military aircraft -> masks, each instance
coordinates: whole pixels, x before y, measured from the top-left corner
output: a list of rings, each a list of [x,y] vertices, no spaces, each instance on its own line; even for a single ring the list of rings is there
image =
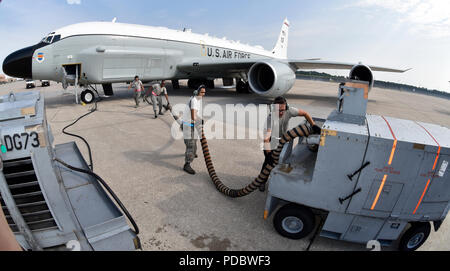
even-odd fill
[[[179,79],[188,79],[188,87],[195,88],[204,83],[208,88],[214,88],[214,79],[222,78],[224,86],[232,86],[236,79],[236,90],[240,93],[251,91],[262,96],[275,97],[287,93],[293,86],[296,78],[295,73],[298,69],[350,69],[350,78],[368,81],[373,84],[373,71],[396,72],[400,73],[407,71],[395,69],[346,63],[323,61],[316,59],[296,60],[287,58],[289,30],[289,21],[285,18],[277,43],[271,52],[260,46],[252,46],[221,38],[212,37],[207,34],[196,34],[189,30],[173,30],[163,27],[154,27],[113,22],[89,22],[70,25],[51,32],[37,44],[17,51],[9,55],[3,62],[3,70],[8,76],[62,82],[64,89],[69,83],[86,88],[81,94],[82,102],[89,103],[94,100],[93,84],[102,84],[105,95],[113,95],[112,83],[130,82],[137,74],[144,83],[155,80],[172,80],[174,88],[179,88]]]

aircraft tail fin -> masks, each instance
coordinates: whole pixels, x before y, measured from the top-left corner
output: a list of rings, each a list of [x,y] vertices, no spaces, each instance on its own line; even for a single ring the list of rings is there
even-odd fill
[[[283,23],[279,37],[277,42],[273,50],[272,51],[273,56],[280,59],[287,59],[288,40],[289,32],[289,22],[286,17]]]

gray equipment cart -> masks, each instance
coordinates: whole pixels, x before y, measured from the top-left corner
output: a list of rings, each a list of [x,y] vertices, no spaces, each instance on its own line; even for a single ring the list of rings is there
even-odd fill
[[[0,180],[0,202],[7,221],[21,246],[26,250],[61,249],[92,250],[134,250],[140,245],[138,237],[130,228],[123,214],[116,206],[95,178],[89,175],[69,170],[53,160],[57,158],[75,167],[90,170],[74,142],[53,146],[53,138],[45,116],[44,100],[39,92],[26,92],[7,95],[0,97],[0,137],[1,141]]]
[[[324,124],[320,138],[300,139],[300,143],[294,147],[294,142],[285,145],[280,158],[280,163],[271,173],[264,217],[267,219],[279,204],[284,204],[274,216],[274,226],[281,235],[294,239],[300,239],[311,233],[316,225],[315,214],[320,214],[325,221],[319,235],[329,238],[365,244],[372,240],[378,240],[383,245],[390,245],[399,238],[399,250],[415,250],[424,243],[430,232],[432,221],[436,232],[448,213],[450,206],[450,174],[447,169],[450,158],[450,129],[436,125],[382,116],[366,114],[369,88],[367,83],[358,80],[340,84],[337,109],[331,113]],[[317,152],[310,151],[315,143]]]

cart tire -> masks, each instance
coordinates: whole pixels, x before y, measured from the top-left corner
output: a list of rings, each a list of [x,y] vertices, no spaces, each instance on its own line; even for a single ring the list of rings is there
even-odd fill
[[[81,99],[85,104],[89,104],[93,102],[95,98],[93,91],[87,89],[82,92],[81,93]]]
[[[413,223],[411,227],[405,232],[401,238],[398,249],[401,251],[414,251],[420,247],[427,239],[430,233],[431,229],[430,223],[426,222],[422,222],[418,223]]]
[[[277,232],[281,235],[287,238],[292,239],[301,239],[309,235],[313,230],[315,226],[315,216],[309,208],[302,206],[294,204],[287,204],[279,209],[276,214],[274,218],[274,226]]]

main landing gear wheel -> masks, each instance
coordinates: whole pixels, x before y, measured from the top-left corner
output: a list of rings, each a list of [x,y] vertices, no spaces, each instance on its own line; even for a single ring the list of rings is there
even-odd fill
[[[85,103],[85,104],[89,104],[93,102],[95,98],[94,92],[92,90],[88,89],[87,89],[80,93],[80,95],[81,101]]]
[[[180,89],[179,81],[177,80],[172,80],[172,83],[173,89]]]
[[[204,83],[208,89],[214,89],[215,87],[215,85],[214,80],[206,80],[206,82],[204,82]]]
[[[201,85],[205,85],[208,89],[214,89],[215,85],[214,84],[214,80],[198,79],[189,79],[188,82],[188,87],[195,90]]]
[[[315,216],[309,208],[302,206],[294,204],[287,204],[279,209],[274,218],[274,226],[277,232],[281,235],[290,239],[301,239],[309,235],[313,230],[315,226]]]
[[[198,80],[194,79],[189,79],[188,82],[188,88],[192,89],[196,89],[200,84]]]
[[[239,93],[250,93],[249,88],[249,83],[247,82],[248,83],[243,82],[245,81],[239,80],[236,85],[236,91]]]
[[[420,247],[427,239],[430,233],[431,229],[430,223],[426,222],[425,223],[419,222],[421,223],[413,223],[411,227],[404,233],[400,240],[399,247],[398,247],[400,251],[414,251]]]

